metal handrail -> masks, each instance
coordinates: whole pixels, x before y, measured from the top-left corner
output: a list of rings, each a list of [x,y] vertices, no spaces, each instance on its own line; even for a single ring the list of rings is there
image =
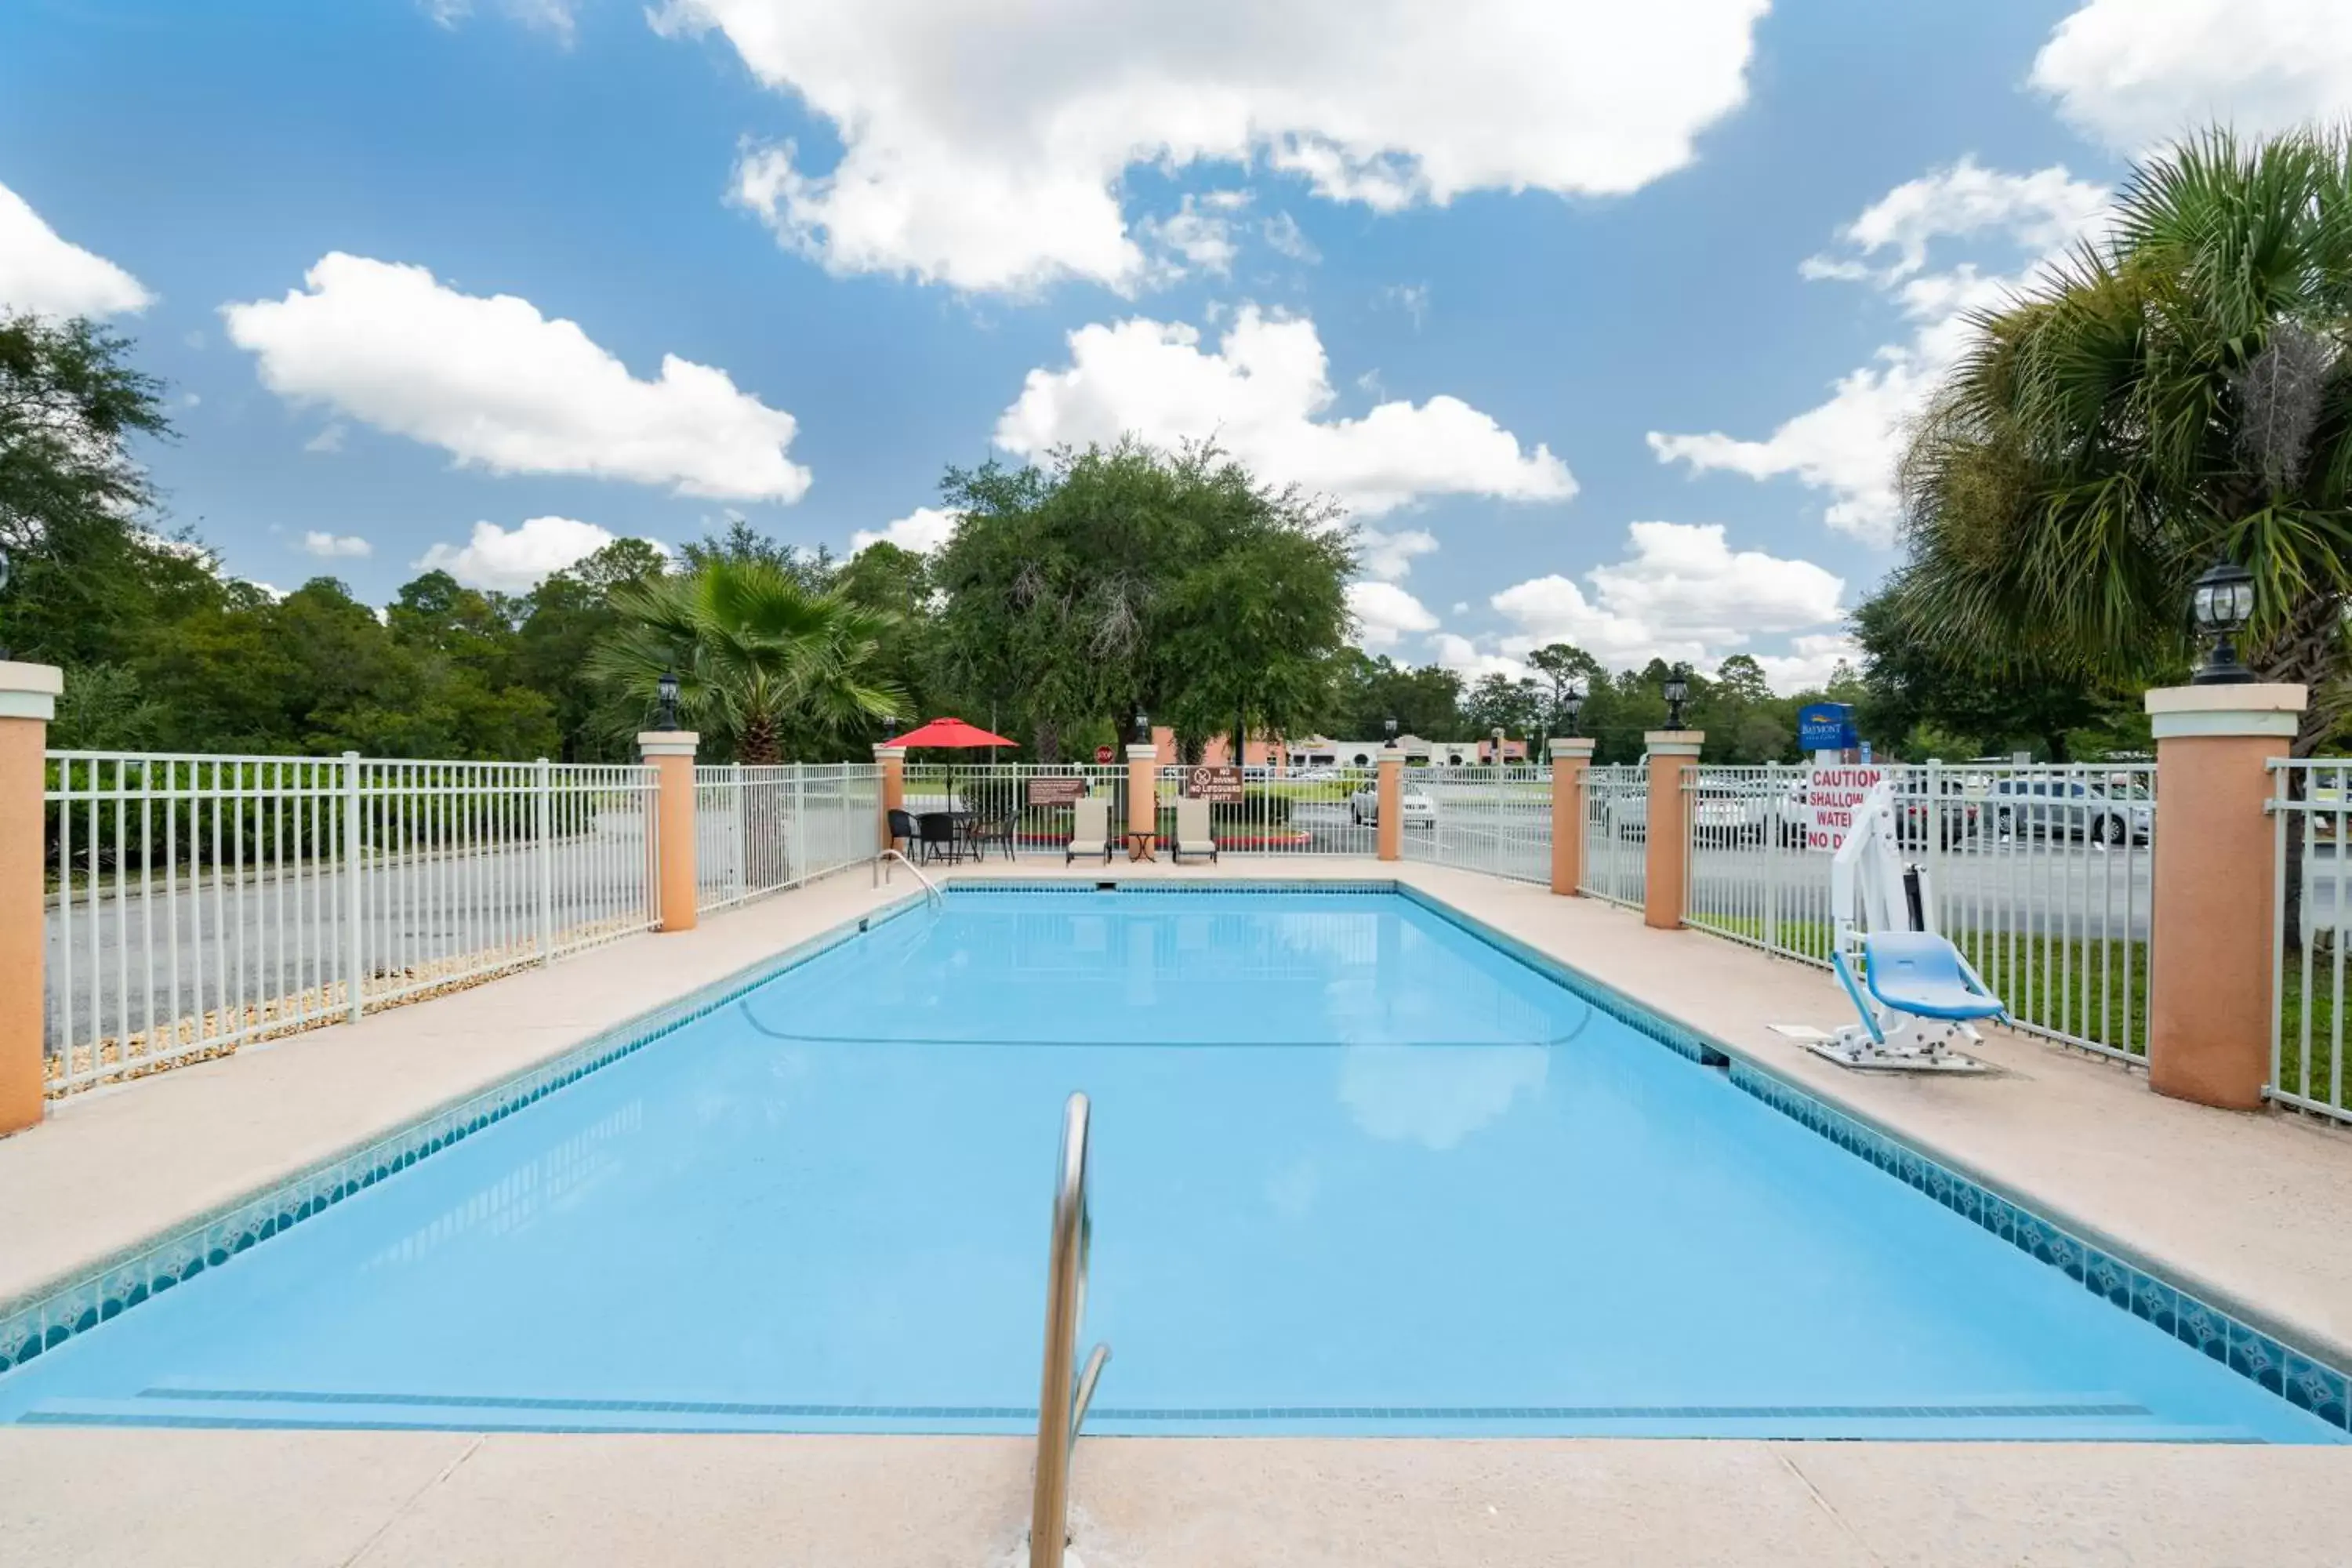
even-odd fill
[[[893,860],[907,867],[919,879],[926,890],[928,902],[943,905],[943,893],[903,853],[894,848],[886,848],[877,852],[874,858],[874,885],[878,887],[884,879],[886,862]]]
[[[1031,1568],[1061,1568],[1066,1546],[1069,1477],[1072,1452],[1110,1349],[1107,1342],[1098,1342],[1088,1354],[1073,1391],[1073,1370],[1084,1311],[1091,1226],[1087,1198],[1089,1101],[1084,1093],[1072,1093],[1066,1104],[1049,1258],[1047,1307],[1029,1561]]]

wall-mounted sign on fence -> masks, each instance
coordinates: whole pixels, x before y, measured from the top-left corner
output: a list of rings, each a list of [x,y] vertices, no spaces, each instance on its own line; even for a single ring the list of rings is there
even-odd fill
[[[1087,794],[1087,780],[1080,775],[1039,774],[1027,779],[1027,801],[1030,805],[1070,805]]]
[[[1191,797],[1223,803],[1239,803],[1244,798],[1242,772],[1237,766],[1202,766],[1188,768],[1185,778],[1185,794]]]
[[[1835,852],[1853,823],[1855,812],[1869,789],[1882,779],[1884,769],[1875,766],[1835,765],[1811,768],[1806,788],[1806,801],[1810,813],[1806,845],[1809,851]]]

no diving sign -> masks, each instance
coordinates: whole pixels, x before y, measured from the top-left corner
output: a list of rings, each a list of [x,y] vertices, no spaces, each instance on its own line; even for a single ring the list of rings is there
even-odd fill
[[[1853,826],[1855,813],[1870,788],[1882,780],[1885,769],[1865,765],[1815,766],[1810,773],[1806,796],[1810,813],[1806,847],[1810,851],[1835,852]]]

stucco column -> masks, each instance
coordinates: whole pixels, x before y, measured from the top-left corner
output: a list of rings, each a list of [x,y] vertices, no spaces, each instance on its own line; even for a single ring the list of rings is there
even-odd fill
[[[1403,827],[1402,812],[1402,787],[1403,752],[1391,742],[1379,755],[1377,777],[1377,856],[1382,861],[1401,860]]]
[[[2258,1110],[2269,1067],[2272,950],[2279,936],[2273,921],[2274,829],[2263,808],[2272,787],[2265,763],[2286,754],[2307,696],[2300,684],[2236,684],[2179,687],[2148,691],[2144,699],[2158,749],[2153,845],[2148,1056],[2150,1086],[2161,1093],[2216,1107]]]
[[[905,797],[904,776],[906,748],[877,743],[873,746],[873,753],[881,773],[877,811],[877,852],[892,847],[894,840],[889,825],[889,813],[904,808]]]
[[[1559,895],[1575,895],[1580,879],[1586,816],[1584,796],[1585,773],[1594,751],[1595,740],[1586,737],[1557,737],[1549,742],[1551,770],[1551,892]]]
[[[1679,929],[1683,924],[1687,843],[1684,784],[1686,773],[1696,765],[1705,733],[1692,731],[1647,731],[1643,737],[1648,755],[1648,792],[1645,806],[1645,924],[1654,929]]]
[[[699,735],[689,731],[663,731],[639,733],[637,740],[643,760],[656,769],[657,787],[652,850],[659,913],[658,930],[666,932],[693,930],[697,923],[695,753]]]
[[[1128,776],[1128,832],[1157,832],[1157,786],[1160,752],[1154,744],[1130,743],[1126,748]]]
[[[63,684],[58,667],[0,660],[0,1135],[36,1126],[44,1115],[44,782],[46,730]]]

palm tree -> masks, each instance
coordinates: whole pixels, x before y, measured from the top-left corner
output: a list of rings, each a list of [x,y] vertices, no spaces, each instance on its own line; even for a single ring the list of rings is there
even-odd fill
[[[2223,555],[2256,574],[2259,609],[2245,650],[2261,679],[2306,684],[2313,694],[2292,752],[2306,756],[2352,712],[2345,616],[2352,589],[2352,146],[2341,132],[2299,132],[2248,146],[2216,130],[2137,168],[2119,196],[2108,237],[2083,247],[2016,301],[1976,317],[1973,345],[1948,374],[1912,439],[1901,471],[1912,557],[1895,584],[1895,611],[1912,637],[1984,668],[2137,683],[2177,676],[2190,654],[2186,608],[2193,578]]]
[[[833,742],[905,706],[905,694],[874,673],[881,640],[896,624],[893,616],[851,604],[835,594],[813,591],[766,562],[716,558],[691,574],[646,579],[613,588],[608,601],[622,619],[619,627],[590,653],[585,673],[617,694],[633,717],[651,707],[661,674],[673,669],[680,679],[680,709],[687,721],[719,737],[746,764],[780,763],[789,746]]]

